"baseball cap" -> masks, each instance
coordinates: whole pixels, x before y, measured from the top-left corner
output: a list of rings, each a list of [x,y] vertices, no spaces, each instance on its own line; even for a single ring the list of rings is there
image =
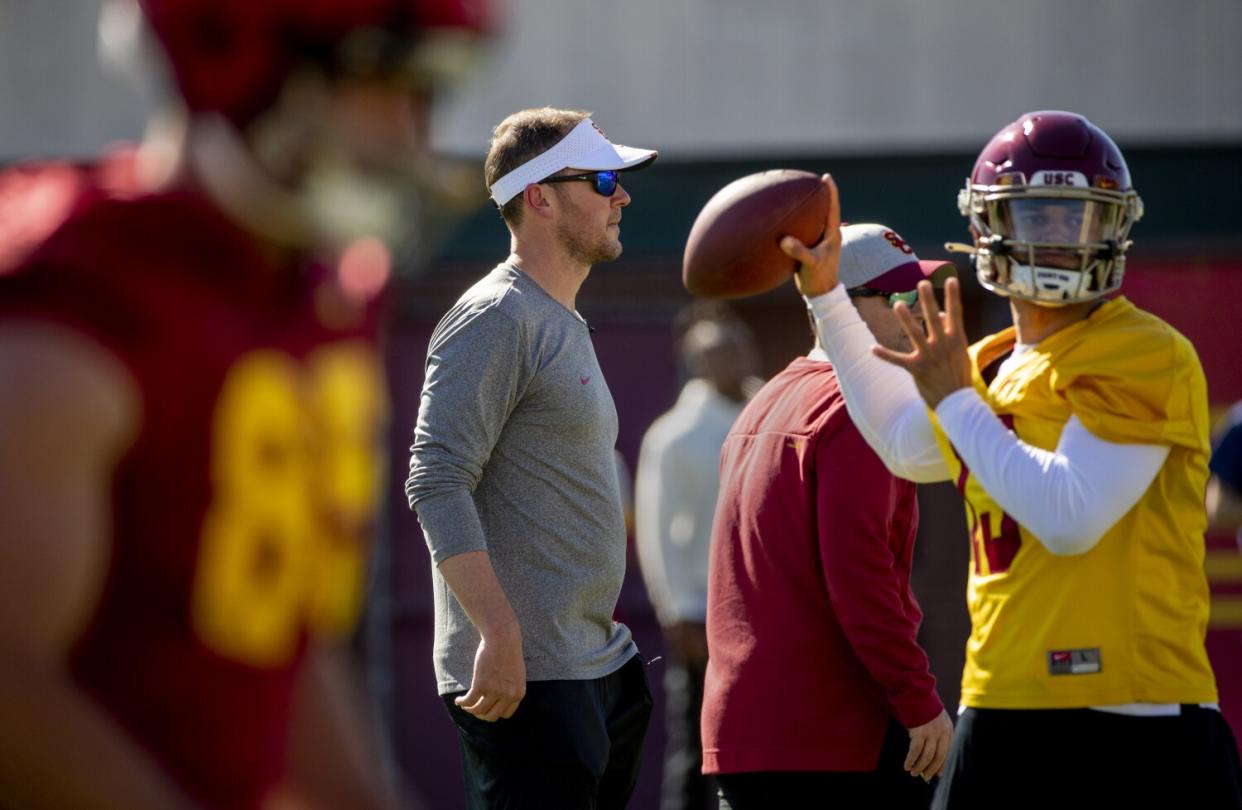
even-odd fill
[[[656,150],[637,148],[611,143],[591,118],[585,118],[554,146],[506,174],[490,187],[491,197],[497,206],[502,206],[525,189],[529,184],[539,182],[563,169],[570,168],[586,171],[623,170],[637,170],[649,165],[659,156]]]
[[[864,287],[887,293],[900,293],[914,290],[922,279],[929,279],[937,286],[942,285],[945,278],[956,275],[956,269],[952,262],[920,260],[909,245],[892,229],[882,224],[866,223],[841,226],[842,243],[839,267],[839,281],[846,289]]]

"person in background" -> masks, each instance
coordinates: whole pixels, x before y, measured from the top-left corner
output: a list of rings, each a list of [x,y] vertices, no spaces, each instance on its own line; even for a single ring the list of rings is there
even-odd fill
[[[797,358],[754,395],[730,430],[721,455],[721,489],[712,529],[707,614],[708,662],[702,724],[704,771],[717,777],[723,807],[734,809],[811,806],[926,808],[949,749],[953,726],[935,690],[927,656],[916,640],[922,616],[909,582],[919,513],[913,484],[894,477],[866,444],[847,412],[835,369],[817,342],[808,356]],[[841,227],[841,281],[850,307],[886,347],[908,346],[891,306],[911,298],[915,285],[930,275],[952,272],[945,262],[921,262],[895,231],[877,223]]]
[[[1210,476],[1206,491],[1206,504],[1208,516],[1208,531],[1223,534],[1234,534],[1242,552],[1242,403],[1237,403],[1226,413],[1218,427],[1209,464]]]
[[[688,323],[679,342],[680,357],[689,376],[673,408],[656,419],[644,435],[640,450],[636,483],[636,551],[647,591],[664,634],[668,658],[664,681],[667,741],[663,780],[662,810],[695,810],[716,805],[714,781],[701,773],[700,717],[707,660],[706,636],[708,553],[719,482],[719,456],[724,439],[757,381],[758,356],[749,330],[741,320],[718,312]]]
[[[377,505],[387,401],[375,339],[390,247],[406,232],[401,203],[422,186],[430,94],[490,28],[486,4],[440,0],[245,2],[238,0],[144,0],[128,10],[167,67],[169,98],[156,147],[88,170],[14,171],[2,205],[30,227],[6,230],[0,270],[0,511],[4,516],[0,592],[0,803],[7,807],[144,808],[397,807],[400,799],[379,773],[370,727],[343,650],[363,601],[367,547]]]
[[[586,112],[540,107],[511,114],[495,128],[485,164],[486,182],[511,236],[511,254],[450,307],[431,337],[406,489],[431,553],[436,622],[433,658],[439,692],[459,733],[469,807],[535,807],[544,810],[624,807],[636,782],[651,705],[643,664],[628,628],[612,619],[625,570],[626,532],[614,452],[618,428],[614,402],[597,360],[589,326],[576,309],[577,295],[593,266],[621,255],[621,215],[632,199],[621,184],[621,172],[643,168],[656,159],[657,152],[612,144]]]

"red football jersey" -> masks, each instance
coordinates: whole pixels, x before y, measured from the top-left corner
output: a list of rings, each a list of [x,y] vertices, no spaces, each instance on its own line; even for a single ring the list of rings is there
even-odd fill
[[[0,276],[0,313],[52,320],[77,329],[114,353],[129,371],[141,394],[142,432],[117,469],[112,483],[112,558],[95,617],[72,652],[74,677],[142,743],[189,792],[211,807],[256,807],[281,776],[294,681],[309,633],[346,634],[354,624],[363,593],[364,541],[371,527],[379,482],[378,442],[387,404],[373,338],[375,304],[350,307],[331,273],[320,267],[278,265],[195,191],[181,191],[130,200],[98,195],[87,201],[15,270]]]

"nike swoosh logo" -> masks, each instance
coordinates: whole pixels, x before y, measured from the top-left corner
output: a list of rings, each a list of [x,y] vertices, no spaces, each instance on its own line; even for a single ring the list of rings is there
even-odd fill
[[[589,382],[590,378],[589,376],[580,376],[579,378],[581,385],[585,385]]]

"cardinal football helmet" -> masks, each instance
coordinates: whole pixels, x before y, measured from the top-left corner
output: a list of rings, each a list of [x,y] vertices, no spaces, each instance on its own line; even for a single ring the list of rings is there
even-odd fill
[[[1120,150],[1106,133],[1080,115],[1059,110],[1027,113],[995,135],[980,154],[958,202],[961,213],[968,218],[975,235],[975,263],[980,284],[995,293],[1053,306],[1093,300],[1116,290],[1121,286],[1130,227],[1143,215],[1142,202],[1132,187],[1130,175]]]

